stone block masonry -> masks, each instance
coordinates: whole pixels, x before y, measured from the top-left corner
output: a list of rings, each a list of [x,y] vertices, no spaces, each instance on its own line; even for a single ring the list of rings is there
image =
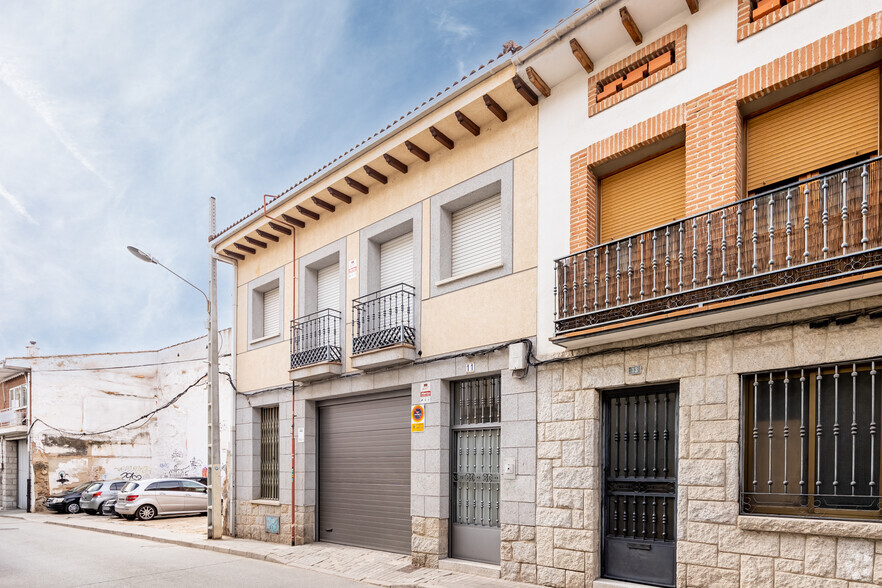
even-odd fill
[[[855,588],[882,584],[882,530],[876,522],[842,521],[745,515],[740,513],[740,446],[742,401],[739,374],[858,360],[882,355],[882,321],[864,316],[851,324],[811,329],[805,321],[827,314],[882,305],[882,296],[757,319],[748,324],[720,325],[709,339],[705,331],[685,331],[627,342],[628,350],[606,346],[572,361],[540,367],[537,377],[537,486],[535,531],[512,526],[503,528],[503,543],[512,556],[519,551],[526,561],[535,554],[535,582],[549,586],[590,586],[601,574],[603,457],[602,448],[602,404],[605,390],[679,382],[679,399],[677,527],[677,586],[810,587]],[[735,334],[732,330],[748,326],[757,330]],[[640,375],[628,375],[631,366],[641,366]]]

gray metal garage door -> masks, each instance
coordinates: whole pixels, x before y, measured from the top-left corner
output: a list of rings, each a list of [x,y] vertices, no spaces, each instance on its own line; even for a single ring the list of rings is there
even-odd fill
[[[318,534],[319,540],[410,554],[411,548],[410,484],[410,392],[401,392],[393,395],[371,396],[320,403],[318,417],[319,430],[318,465]]]

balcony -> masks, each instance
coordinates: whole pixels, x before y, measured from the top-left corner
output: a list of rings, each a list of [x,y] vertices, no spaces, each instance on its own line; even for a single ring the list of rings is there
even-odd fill
[[[882,293],[882,197],[882,158],[876,158],[784,186],[678,221],[555,260],[555,343],[572,348],[673,331],[670,321],[677,321],[677,329],[714,324]]]
[[[331,309],[325,309],[291,321],[291,347],[289,377],[292,381],[307,382],[326,378],[342,373],[341,328],[341,312]]]
[[[0,410],[0,432],[7,434],[19,432],[27,432],[28,422],[27,406],[23,407],[14,407]]]
[[[410,363],[416,359],[415,338],[416,334],[414,309],[415,301],[415,287],[402,283],[353,300],[354,335],[352,343],[352,366],[358,369],[366,370]]]

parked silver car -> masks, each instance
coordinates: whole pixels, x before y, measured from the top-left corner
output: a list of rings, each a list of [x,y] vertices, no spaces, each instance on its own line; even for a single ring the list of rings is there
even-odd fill
[[[107,512],[104,505],[110,500],[115,499],[119,491],[127,482],[119,480],[112,480],[110,481],[100,481],[94,483],[83,491],[79,503],[81,510],[89,514],[112,514],[112,511]]]
[[[158,517],[207,513],[207,487],[199,482],[181,479],[149,479],[127,482],[119,492],[115,506],[116,513],[130,520],[136,518],[143,520],[149,520]]]

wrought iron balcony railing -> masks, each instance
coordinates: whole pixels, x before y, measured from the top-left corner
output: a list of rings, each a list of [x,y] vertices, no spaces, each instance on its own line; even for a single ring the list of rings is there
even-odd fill
[[[291,357],[290,368],[294,369],[320,363],[333,362],[340,362],[342,356],[340,343],[341,339],[341,312],[331,309],[325,309],[291,321]]]
[[[610,242],[555,260],[555,326],[556,334],[723,300],[732,299],[882,267],[882,158],[876,158],[810,178],[622,239]]]
[[[0,410],[0,427],[6,427],[27,425],[27,407],[14,407]]]
[[[355,334],[353,338],[352,349],[353,355],[400,344],[415,345],[414,309],[415,287],[402,283],[353,300],[353,318],[355,325]]]

